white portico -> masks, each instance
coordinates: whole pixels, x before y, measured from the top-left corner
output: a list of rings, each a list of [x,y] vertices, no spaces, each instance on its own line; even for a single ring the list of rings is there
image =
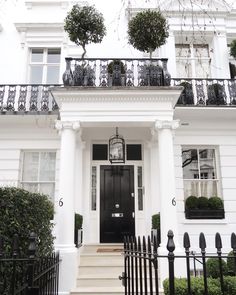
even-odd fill
[[[174,107],[181,92],[181,87],[121,88],[108,88],[60,87],[52,89],[52,93],[59,106],[60,112],[60,118],[55,124],[60,133],[61,139],[60,162],[60,184],[58,198],[56,202],[56,212],[57,218],[56,227],[57,237],[56,246],[62,253],[63,263],[61,276],[63,279],[63,272],[67,273],[69,265],[76,267],[76,254],[73,243],[74,227],[74,212],[80,212],[84,217],[84,243],[101,243],[101,217],[102,211],[99,205],[102,192],[102,172],[110,174],[109,170],[112,165],[107,161],[102,161],[99,165],[97,180],[97,203],[96,210],[91,210],[90,190],[92,161],[91,154],[91,146],[93,142],[108,142],[109,136],[114,132],[115,127],[119,127],[126,142],[138,142],[142,144],[142,165],[144,173],[142,186],[146,188],[143,192],[143,210],[138,210],[136,172],[135,168],[138,161],[127,161],[121,166],[113,164],[113,166],[121,167],[126,179],[130,180],[134,198],[134,206],[132,214],[134,221],[134,235],[145,235],[150,234],[151,224],[151,216],[157,207],[161,213],[162,245],[166,246],[166,232],[171,228],[178,237],[178,231],[176,207],[173,205],[175,201],[175,181],[173,143],[173,130],[178,127],[179,122],[173,119]],[[125,181],[120,187],[126,187]]]

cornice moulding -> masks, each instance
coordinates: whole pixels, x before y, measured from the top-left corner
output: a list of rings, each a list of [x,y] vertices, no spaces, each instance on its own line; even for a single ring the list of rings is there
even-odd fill
[[[17,22],[19,23],[15,23],[15,28],[16,26],[17,31],[21,32],[22,31],[26,31],[34,29],[41,29],[45,30],[49,28],[55,29],[55,28],[59,29],[63,29],[64,28],[64,24],[62,22],[60,23],[41,23],[36,23],[28,22],[30,23],[25,23]]]

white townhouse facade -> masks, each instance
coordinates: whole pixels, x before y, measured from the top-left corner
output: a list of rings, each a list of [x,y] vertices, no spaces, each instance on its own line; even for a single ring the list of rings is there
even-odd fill
[[[188,1],[183,1],[185,5],[179,8],[179,1],[111,1],[27,0],[0,1],[0,186],[13,185],[48,194],[55,205],[55,248],[61,252],[60,294],[69,294],[76,284],[77,253],[74,243],[74,212],[83,214],[83,243],[121,243],[125,234],[139,236],[151,234],[151,215],[161,212],[161,251],[165,251],[168,229],[174,230],[176,247],[181,251],[183,234],[187,231],[191,238],[192,247],[198,247],[198,236],[201,231],[205,233],[209,250],[214,248],[214,234],[218,231],[222,236],[225,253],[230,249],[230,234],[236,229],[236,86],[233,71],[235,61],[229,55],[229,45],[236,36],[236,8],[222,4],[222,1],[196,1],[196,6],[190,6]],[[85,60],[94,74],[74,85],[63,83],[62,77],[65,70],[69,76],[81,62],[82,50],[70,42],[63,28],[65,16],[74,3],[93,4],[104,15],[107,34],[102,43],[88,46]],[[146,8],[156,9],[158,4],[169,21],[169,33],[167,43],[154,53],[152,62],[159,65],[157,71],[147,76],[142,70],[149,61],[147,55],[132,48],[127,42],[127,21],[138,12]],[[186,215],[185,202],[189,196],[221,197],[225,211],[217,218],[200,217],[196,218]],[[116,131],[124,138],[124,161],[110,162],[109,140]],[[108,70],[109,62],[121,61],[126,73],[117,70],[125,82],[113,85]],[[117,149],[117,158],[121,150]]]

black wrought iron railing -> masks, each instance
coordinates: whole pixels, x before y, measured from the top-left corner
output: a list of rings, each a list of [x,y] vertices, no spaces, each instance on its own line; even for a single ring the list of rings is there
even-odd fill
[[[66,58],[66,69],[63,75],[63,82],[65,86],[100,86],[104,87],[117,86],[170,86],[170,75],[167,69],[167,59],[131,59],[127,58],[123,59],[116,59],[108,58],[100,59],[92,58],[83,60],[79,59]]]
[[[36,235],[32,233],[29,239],[29,246],[28,251],[29,255],[24,257],[20,256],[21,245],[19,245],[19,240],[17,235],[14,236],[13,243],[13,248],[11,252],[8,250],[9,246],[4,249],[4,240],[0,235],[0,294],[3,295],[58,295],[59,273],[59,253],[54,253],[45,257],[36,257]],[[12,252],[12,255],[8,254]]]
[[[29,85],[31,84],[14,85],[0,85],[0,112],[3,114],[14,114],[18,113],[31,114],[31,113],[35,114],[37,113],[42,114],[46,113],[47,114],[51,113],[58,112],[58,107],[54,99],[51,94],[50,89],[54,86],[60,86],[58,85]]]
[[[231,239],[231,245],[232,251],[226,255],[222,251],[222,242],[220,234],[216,232],[215,239],[215,253],[207,253],[207,245],[204,234],[200,233],[199,238],[199,252],[191,251],[191,245],[188,233],[185,233],[183,239],[183,255],[175,254],[174,234],[171,230],[168,232],[167,255],[160,255],[158,245],[155,236],[152,243],[150,237],[141,239],[140,238],[126,237],[124,241],[124,271],[120,277],[125,290],[125,295],[133,294],[154,295],[163,294],[160,290],[163,283],[165,295],[194,294],[201,294],[206,295],[211,294],[230,295],[235,294],[236,276],[236,235],[232,232]],[[158,266],[161,262],[167,265],[168,269],[168,278],[163,282],[160,281]],[[196,263],[200,270],[197,277]],[[182,272],[180,278],[179,269],[181,267]],[[197,245],[193,245],[196,250],[198,247]],[[178,263],[178,269],[176,266]]]
[[[184,89],[177,103],[178,106],[236,106],[236,79],[184,79],[176,78],[171,80],[171,86],[183,86]]]

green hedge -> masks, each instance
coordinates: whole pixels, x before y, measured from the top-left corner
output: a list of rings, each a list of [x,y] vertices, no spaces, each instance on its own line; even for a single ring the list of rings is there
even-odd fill
[[[20,256],[24,256],[28,254],[29,238],[30,232],[34,232],[38,237],[37,254],[39,256],[50,254],[53,250],[53,242],[52,229],[53,225],[51,221],[54,213],[53,204],[51,203],[46,195],[36,193],[32,193],[22,189],[13,187],[0,187],[0,235],[3,236],[5,253],[6,255],[11,254],[12,239],[16,233],[19,237],[19,242]]]
[[[75,230],[78,230],[82,228],[83,218],[83,216],[77,213],[75,213],[75,228],[74,226]]]
[[[204,282],[202,277],[191,277],[191,283],[192,295],[203,295],[204,293]],[[224,278],[224,295],[236,295],[236,277],[226,276]],[[209,278],[207,279],[208,287],[208,295],[222,295],[219,279]],[[175,295],[188,295],[187,288],[187,279],[185,278],[175,278]],[[163,282],[164,290],[164,294],[166,295],[170,295],[169,290],[169,280],[167,279]]]
[[[152,229],[160,229],[160,213],[158,213],[153,215],[152,216]]]
[[[215,278],[219,278],[220,276],[220,270],[219,263],[219,259],[215,258],[208,258],[206,264],[207,276],[210,277]],[[228,273],[228,269],[227,264],[222,258],[221,263],[222,261],[222,267],[223,275],[227,275]]]
[[[186,199],[185,204],[185,208],[188,209],[212,209],[210,210],[218,209],[222,209],[224,208],[222,199],[216,196],[208,198],[201,196],[202,197],[190,196]]]

